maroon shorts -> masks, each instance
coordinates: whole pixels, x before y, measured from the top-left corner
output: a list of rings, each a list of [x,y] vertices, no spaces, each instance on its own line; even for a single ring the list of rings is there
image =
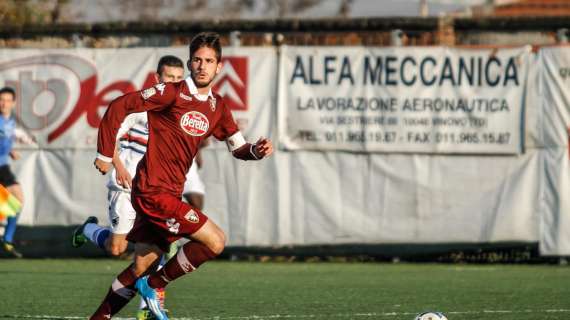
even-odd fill
[[[133,227],[127,236],[127,240],[135,243],[139,242],[157,245],[163,251],[168,252],[170,243],[175,241],[182,237],[188,237],[200,229],[209,218],[199,210],[182,201],[178,198],[172,195],[164,193],[139,195],[132,194],[131,200],[134,208],[137,213],[135,222]]]

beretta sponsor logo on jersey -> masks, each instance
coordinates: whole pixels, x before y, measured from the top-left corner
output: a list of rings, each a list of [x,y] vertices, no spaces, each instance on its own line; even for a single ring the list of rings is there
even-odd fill
[[[201,113],[197,111],[191,111],[186,113],[181,117],[180,121],[180,125],[183,130],[188,134],[192,136],[201,136],[205,134],[208,130],[209,126],[209,122],[207,117]]]

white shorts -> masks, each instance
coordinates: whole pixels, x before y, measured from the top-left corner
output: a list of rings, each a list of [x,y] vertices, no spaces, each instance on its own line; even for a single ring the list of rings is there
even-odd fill
[[[196,193],[204,195],[205,193],[205,186],[198,173],[197,165],[194,163],[191,167],[186,176],[186,180],[184,186],[183,194],[192,193]]]
[[[109,208],[108,212],[111,225],[111,232],[114,234],[127,234],[133,227],[136,216],[136,212],[131,203],[131,196],[130,191],[109,190],[108,195],[108,200]]]

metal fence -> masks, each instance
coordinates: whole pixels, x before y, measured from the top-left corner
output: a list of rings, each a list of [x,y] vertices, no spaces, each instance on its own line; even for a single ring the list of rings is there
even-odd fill
[[[224,45],[269,46],[285,44],[289,45],[350,46],[360,45],[367,46],[413,46],[436,45],[454,46],[519,45],[527,44],[542,45],[554,44],[567,41],[570,24],[570,17],[457,18],[449,17],[438,18],[380,18],[296,20],[290,19],[277,20],[233,21],[226,20],[218,21],[147,23],[67,24],[42,25],[3,26],[0,32],[0,48],[61,48],[84,47],[100,48],[174,46],[186,45],[194,34],[205,30],[220,32]]]

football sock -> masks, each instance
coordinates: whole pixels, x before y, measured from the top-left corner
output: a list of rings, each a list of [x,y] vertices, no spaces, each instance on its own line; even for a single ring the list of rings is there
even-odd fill
[[[187,273],[191,272],[198,268],[203,263],[216,257],[216,254],[203,244],[195,242],[190,242],[181,247],[175,257],[171,258],[160,271],[156,271],[149,276],[148,281],[149,286],[153,288],[163,288],[170,282],[182,276]]]
[[[131,268],[133,264],[131,264],[117,276],[103,301],[95,313],[91,316],[90,320],[107,320],[120,311],[136,294],[136,289],[133,287],[137,279]]]
[[[4,234],[4,241],[9,243],[13,243],[13,240],[17,225],[17,221],[19,216],[19,213],[18,215],[9,217],[8,216]]]
[[[111,233],[109,228],[105,228],[93,223],[87,223],[84,228],[83,233],[87,238],[101,249],[105,249],[105,242],[109,237]]]

